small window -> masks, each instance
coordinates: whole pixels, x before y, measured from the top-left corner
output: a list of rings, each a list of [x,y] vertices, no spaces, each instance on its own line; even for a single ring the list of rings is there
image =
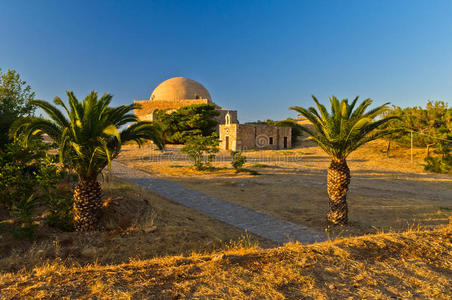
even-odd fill
[[[273,145],[273,137],[269,137],[269,144],[272,145]]]
[[[230,125],[231,123],[230,116],[228,112],[225,117],[225,123],[226,125]]]

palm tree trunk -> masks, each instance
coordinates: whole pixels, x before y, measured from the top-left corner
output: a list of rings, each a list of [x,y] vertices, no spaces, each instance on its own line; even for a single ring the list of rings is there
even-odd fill
[[[328,175],[327,180],[329,200],[329,210],[327,214],[327,220],[331,223],[337,225],[343,225],[347,223],[348,219],[348,209],[346,200],[346,196],[348,191],[348,187],[350,182],[350,171],[347,165],[346,160],[335,160],[333,159],[328,169]]]
[[[73,209],[74,213],[74,227],[78,232],[99,230],[99,221],[102,210],[102,191],[99,183],[95,180],[80,180],[80,181],[75,188],[73,198],[74,196],[74,205]]]

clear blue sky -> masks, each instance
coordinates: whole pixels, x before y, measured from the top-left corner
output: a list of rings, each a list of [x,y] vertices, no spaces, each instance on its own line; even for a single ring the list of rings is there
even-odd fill
[[[267,118],[278,119],[296,115],[287,108],[292,105],[308,106],[312,103],[310,95],[315,94],[324,102],[333,94],[341,98],[359,96],[373,98],[377,104],[389,101],[399,106],[424,105],[427,99],[442,100],[452,103],[452,1],[213,1],[10,1],[0,0],[0,66],[4,71],[9,68],[16,69],[32,86],[39,98],[51,100],[56,96],[64,96],[65,90],[73,90],[81,98],[91,90],[113,93],[115,104],[131,103],[135,99],[148,99],[153,89],[163,80],[176,76],[184,76],[201,82],[210,92],[215,102],[224,107],[238,110],[241,122]]]

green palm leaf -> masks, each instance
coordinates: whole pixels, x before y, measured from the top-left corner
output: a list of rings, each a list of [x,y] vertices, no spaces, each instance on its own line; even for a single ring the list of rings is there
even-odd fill
[[[138,107],[134,105],[123,105],[116,107],[109,107],[113,96],[106,94],[99,98],[96,92],[91,92],[82,102],[77,99],[73,92],[67,91],[68,106],[58,96],[54,100],[54,105],[42,100],[36,100],[32,103],[45,111],[50,119],[38,118],[26,118],[17,120],[12,128],[11,135],[18,137],[20,132],[25,134],[24,142],[26,143],[30,137],[39,133],[47,133],[59,146],[60,161],[77,172],[82,180],[96,178],[103,169],[111,166],[111,160],[119,154],[122,143],[132,140],[141,145],[147,140],[154,140],[159,147],[163,147],[159,129],[156,125],[148,122],[138,122],[136,116],[131,112]],[[120,130],[123,125],[134,123],[127,128]],[[60,110],[57,106],[61,106],[64,110]]]

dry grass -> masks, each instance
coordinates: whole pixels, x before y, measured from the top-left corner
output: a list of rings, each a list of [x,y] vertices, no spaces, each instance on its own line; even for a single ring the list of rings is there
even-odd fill
[[[105,210],[105,216],[102,220],[107,231],[87,234],[80,234],[73,232],[63,232],[47,227],[44,221],[40,219],[39,237],[34,241],[21,241],[13,239],[8,232],[7,220],[0,222],[3,228],[0,234],[0,271],[7,272],[16,271],[24,267],[30,269],[56,260],[66,265],[107,264],[116,264],[128,262],[132,259],[145,259],[158,256],[175,255],[190,255],[193,251],[200,252],[210,252],[216,249],[222,249],[240,240],[244,234],[242,230],[211,218],[203,214],[153,194],[118,178],[114,178],[110,183],[104,183],[104,195],[112,199]],[[263,247],[271,247],[277,244],[260,237],[249,235],[250,239]]]
[[[328,206],[326,187],[326,173],[330,160],[321,150],[309,141],[303,141],[300,148],[282,151],[262,151],[246,152],[247,158],[284,156],[301,157],[299,162],[273,162],[269,161],[258,164],[251,162],[245,167],[257,170],[261,175],[253,176],[245,172],[236,174],[230,164],[217,164],[218,169],[212,172],[194,170],[184,161],[173,161],[153,162],[149,160],[150,151],[145,149],[137,150],[137,146],[127,146],[119,159],[126,164],[146,170],[157,176],[180,183],[186,187],[284,219],[324,231],[327,227],[325,216]],[[419,225],[425,228],[432,228],[447,223],[452,210],[451,202],[452,188],[452,175],[425,173],[421,165],[426,149],[419,148],[414,151],[415,164],[410,163],[410,149],[394,145],[388,158],[385,152],[386,141],[376,141],[361,148],[350,156],[349,161],[352,177],[348,198],[350,211],[350,225],[344,228],[330,230],[331,237],[351,236],[374,233],[384,230],[403,231]]]
[[[148,260],[136,260],[120,265],[101,266],[95,264],[83,267],[68,267],[56,262],[28,271],[24,271],[0,274],[0,291],[3,299],[49,298],[58,299],[65,298],[142,299],[284,299],[342,299],[349,298],[366,299],[411,298],[452,299],[452,226],[430,231],[411,231],[403,233],[389,233],[365,236],[315,244],[307,246],[291,243],[279,248],[265,250],[258,248],[236,248],[210,254],[193,254],[187,257],[179,256],[160,257]]]

